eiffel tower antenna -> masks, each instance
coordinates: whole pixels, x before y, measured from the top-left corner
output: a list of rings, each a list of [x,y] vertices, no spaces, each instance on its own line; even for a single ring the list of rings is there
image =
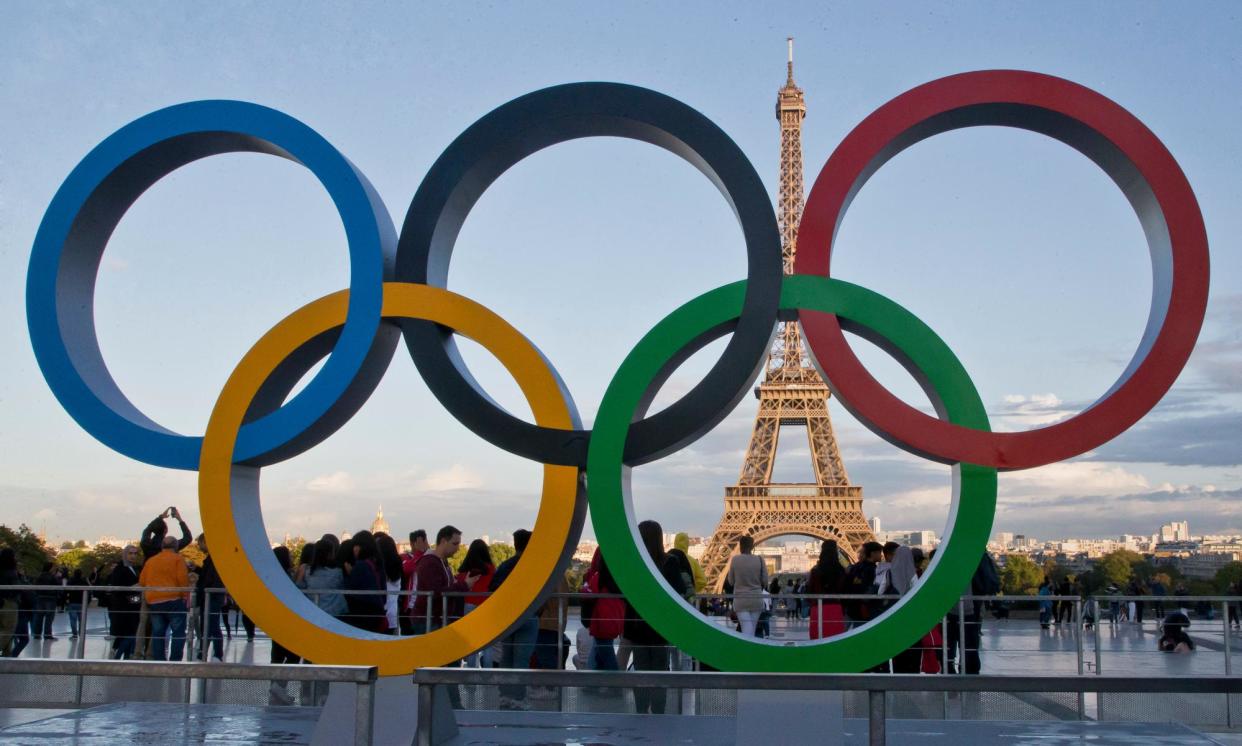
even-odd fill
[[[803,535],[836,540],[843,552],[853,559],[861,545],[873,537],[862,511],[862,487],[851,484],[843,464],[827,408],[830,390],[806,357],[798,324],[781,322],[778,328],[761,383],[754,391],[760,405],[737,485],[726,487],[724,513],[704,552],[702,564],[709,583],[719,588],[738,537],[749,534],[758,542],[784,535]],[[784,273],[792,275],[804,198],[801,139],[802,120],[806,115],[804,92],[795,84],[793,74],[793,37],[788,37],[787,80],[777,93],[776,116],[780,124],[781,152],[778,203]],[[815,480],[811,483],[772,483],[772,472],[782,425],[803,425],[807,431]]]

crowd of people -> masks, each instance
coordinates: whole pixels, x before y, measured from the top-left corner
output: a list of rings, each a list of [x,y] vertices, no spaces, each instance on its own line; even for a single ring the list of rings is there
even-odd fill
[[[193,649],[203,660],[224,660],[224,640],[233,636],[239,621],[252,641],[255,625],[234,602],[216,568],[204,535],[196,537],[202,563],[192,566],[181,552],[195,539],[176,507],[170,507],[145,526],[138,546],[125,546],[118,561],[86,575],[47,563],[34,579],[20,574],[13,549],[0,549],[0,655],[19,656],[31,638],[51,640],[55,614],[66,613],[74,639],[90,596],[107,609],[112,658],[182,661],[189,639],[199,638]],[[380,635],[416,635],[431,632],[475,611],[514,571],[532,537],[525,529],[513,533],[514,555],[497,564],[484,539],[471,540],[459,564],[450,563],[462,547],[462,531],[448,524],[429,537],[425,530],[411,531],[405,552],[388,533],[360,531],[343,540],[330,533],[303,547],[296,559],[285,545],[273,548],[274,562],[317,608],[340,623]],[[740,536],[724,577],[724,594],[708,594],[703,569],[689,553],[689,538],[683,532],[666,551],[661,524],[648,520],[637,526],[645,551],[670,589],[705,614],[725,616],[738,634],[763,638],[770,635],[774,613],[809,625],[810,639],[828,638],[873,620],[915,588],[936,553],[894,543],[867,542],[849,564],[835,541],[823,541],[817,563],[805,574],[771,577],[750,536]],[[574,646],[565,635],[568,616],[564,601],[550,601],[528,612],[502,640],[458,663],[477,667],[565,668],[570,648],[575,648],[577,669],[664,671],[682,666],[682,656],[632,607],[597,549],[580,589],[581,626]],[[872,670],[899,673],[979,673],[983,599],[956,606],[913,645]],[[1151,611],[1163,620],[1158,649],[1171,652],[1193,651],[1189,618],[1180,608],[1165,617],[1163,584],[1134,582],[1126,595],[1151,597]],[[1080,619],[1074,619],[1074,604],[1052,598],[1080,594],[1068,578],[1058,584],[1047,578],[1039,589],[1040,624],[1095,623],[1103,610],[1095,599],[1085,601]],[[977,597],[1000,593],[999,572],[985,552],[965,593]],[[1142,621],[1148,601],[1106,600],[1122,592],[1113,585],[1104,596],[1109,621]],[[503,709],[522,709],[553,691],[521,686],[503,686],[499,697]],[[638,712],[662,713],[665,706],[663,691],[638,688],[633,695]],[[273,639],[270,662],[287,665],[304,661]],[[273,683],[273,703],[290,703],[282,682]],[[65,587],[108,586],[109,590],[84,594]],[[571,590],[563,577],[554,588],[562,596]],[[170,534],[169,520],[180,530]]]
[[[836,541],[823,541],[818,561],[805,576],[794,578],[769,578],[766,566],[753,552],[753,538],[744,535],[738,539],[738,552],[730,561],[724,585],[726,595],[732,594],[731,619],[736,619],[736,630],[746,636],[767,637],[772,613],[783,606],[787,619],[807,619],[810,640],[832,637],[873,620],[914,588],[934,555],[917,548],[891,543],[866,542],[860,549],[856,561],[847,565]],[[948,650],[948,670],[956,672],[959,658],[966,673],[979,673],[980,601],[962,608],[965,619],[954,609],[943,626],[948,636],[942,640],[942,624],[934,625],[910,648],[872,670],[879,672],[912,673],[938,673],[947,669],[943,654]],[[994,595],[1000,591],[999,575],[989,555],[984,554],[966,592],[975,595]]]

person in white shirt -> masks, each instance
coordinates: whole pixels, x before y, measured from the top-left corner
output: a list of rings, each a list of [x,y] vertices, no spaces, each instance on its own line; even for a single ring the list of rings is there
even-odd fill
[[[746,637],[754,636],[758,619],[764,608],[764,595],[768,582],[767,570],[763,560],[752,553],[754,544],[753,538],[744,534],[738,540],[739,554],[732,557],[726,576],[726,583],[732,586],[734,595],[733,609],[737,615],[742,635]]]

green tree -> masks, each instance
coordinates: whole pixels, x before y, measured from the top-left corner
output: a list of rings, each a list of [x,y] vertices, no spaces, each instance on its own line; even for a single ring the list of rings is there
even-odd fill
[[[1127,584],[1131,578],[1134,565],[1142,562],[1142,557],[1136,553],[1125,549],[1119,549],[1104,555],[1096,565],[1104,584],[1113,584],[1121,588]]]
[[[498,566],[506,560],[514,556],[516,552],[512,545],[502,542],[492,543],[488,548],[491,559],[494,566]],[[463,543],[452,557],[448,559],[448,563],[453,572],[457,572],[468,551],[468,544]]]
[[[570,566],[566,571],[566,580],[572,592],[576,593],[580,591],[585,574],[589,568],[589,563],[575,559],[571,559]]]
[[[1001,573],[1002,592],[1008,595],[1034,595],[1043,581],[1043,572],[1033,561],[1022,555],[1011,554],[1007,556],[1004,568]]]
[[[1055,560],[1050,558],[1046,560],[1043,566],[1044,575],[1051,578],[1054,582],[1059,584],[1063,580],[1070,576],[1068,568],[1058,565]]]
[[[301,556],[303,549],[308,542],[304,537],[297,536],[285,539],[284,546],[289,549],[292,563],[296,566]]]
[[[1216,572],[1213,582],[1218,592],[1223,593],[1229,593],[1232,589],[1233,585],[1242,579],[1242,562],[1236,561],[1229,563]]]
[[[84,572],[89,574],[92,570],[97,568],[103,571],[111,563],[120,563],[122,556],[122,548],[109,544],[98,544],[90,551],[90,555],[84,563]],[[106,577],[100,581],[106,583]]]
[[[1196,579],[1190,581],[1188,585],[1188,591],[1191,596],[1207,596],[1216,595],[1216,585],[1211,581]]]
[[[448,563],[453,573],[457,573],[458,569],[463,561],[468,551],[468,545],[462,544],[458,549],[453,556],[448,559]]]
[[[10,547],[16,552],[19,569],[29,576],[34,576],[41,572],[44,564],[54,559],[56,555],[55,551],[46,545],[44,541],[27,526],[23,523],[16,531],[0,523],[0,547]]]
[[[494,565],[498,566],[503,562],[516,554],[515,548],[510,544],[503,542],[498,542],[489,545],[489,553]]]
[[[89,568],[84,566],[89,559],[91,554],[90,550],[82,548],[73,548],[59,553],[56,558],[57,564],[65,567],[71,570],[82,569],[84,573],[89,573]]]

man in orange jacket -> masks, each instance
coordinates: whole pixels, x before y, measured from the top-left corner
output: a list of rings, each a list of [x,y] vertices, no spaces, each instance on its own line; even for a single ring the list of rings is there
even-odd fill
[[[152,659],[158,661],[171,660],[182,661],[186,635],[186,622],[189,579],[185,561],[177,551],[178,541],[176,537],[166,536],[163,540],[161,552],[147,560],[143,567],[138,583],[143,587],[152,589],[175,588],[187,590],[145,590],[144,595],[148,605],[151,628]],[[170,630],[172,639],[170,657],[167,645],[167,637]]]

